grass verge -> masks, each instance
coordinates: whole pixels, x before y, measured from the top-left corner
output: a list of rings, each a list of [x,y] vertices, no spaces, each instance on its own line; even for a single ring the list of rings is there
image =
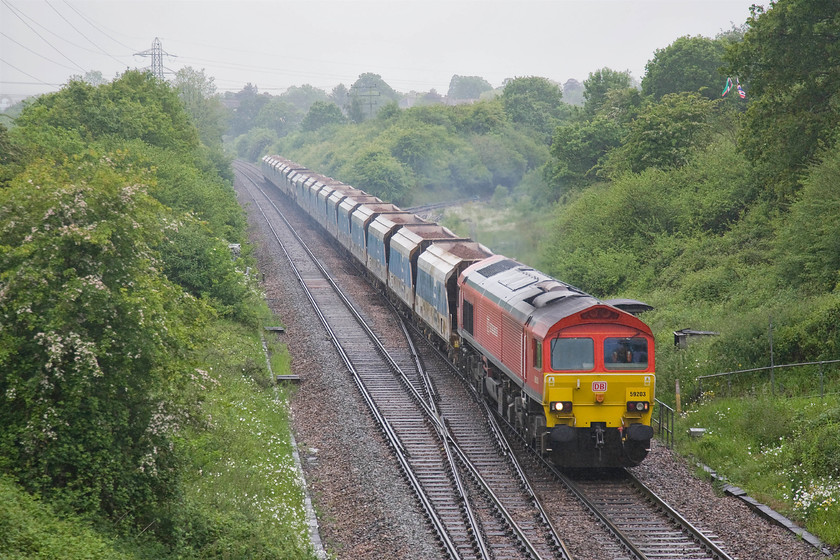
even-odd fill
[[[750,495],[802,524],[829,545],[840,546],[840,440],[836,437],[840,426],[840,396],[830,395],[823,398],[773,398],[766,396],[754,396],[707,399],[684,413],[677,423],[677,447],[679,451],[709,465],[733,484],[745,489]],[[693,427],[706,428],[705,436],[697,438],[686,437],[686,432]]]

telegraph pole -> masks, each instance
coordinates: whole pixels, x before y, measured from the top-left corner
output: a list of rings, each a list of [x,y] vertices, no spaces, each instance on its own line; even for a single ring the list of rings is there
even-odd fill
[[[164,55],[169,56],[173,56],[163,50],[161,42],[157,36],[152,43],[152,48],[134,54],[140,56],[149,56],[152,58],[151,67],[151,73],[157,78],[162,81],[164,80],[163,74],[164,72],[164,68],[162,59]]]
[[[375,97],[379,97],[381,95],[377,88],[376,84],[366,84],[368,85],[354,86],[351,89],[367,88],[367,93],[362,93],[357,91],[356,95],[360,97],[367,97],[369,109],[368,114],[368,118],[371,118],[373,113],[373,101]]]

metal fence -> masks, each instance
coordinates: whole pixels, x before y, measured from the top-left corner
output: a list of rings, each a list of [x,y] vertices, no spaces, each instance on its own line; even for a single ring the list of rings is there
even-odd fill
[[[800,378],[795,381],[803,390],[796,396],[814,396],[817,391],[822,399],[826,393],[826,367],[840,363],[840,360],[824,360],[824,361],[777,365],[718,373],[709,375],[700,376],[696,378],[697,382],[698,397],[702,397],[705,391],[713,385],[713,381],[726,380],[728,395],[732,395],[732,387],[733,377],[760,372],[769,372],[765,379],[759,375],[759,379],[765,383],[769,383],[771,395],[775,396],[778,389],[781,393],[792,385],[791,380],[779,375],[777,380],[777,373],[781,374],[797,368],[811,368],[816,370],[816,375],[812,377]]]
[[[652,423],[656,428],[656,434],[666,445],[669,449],[673,447],[674,435],[674,409],[673,409],[658,399],[655,399],[656,413],[652,418]]]

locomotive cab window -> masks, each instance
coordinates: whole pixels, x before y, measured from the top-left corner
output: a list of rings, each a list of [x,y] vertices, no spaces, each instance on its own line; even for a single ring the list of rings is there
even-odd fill
[[[579,370],[588,371],[594,369],[594,343],[592,338],[556,338],[551,340],[550,346],[551,362],[551,369],[557,371],[574,371]]]
[[[606,338],[604,342],[604,362],[606,369],[613,370],[642,369],[647,369],[648,365],[648,344],[646,339],[638,337],[633,338]]]

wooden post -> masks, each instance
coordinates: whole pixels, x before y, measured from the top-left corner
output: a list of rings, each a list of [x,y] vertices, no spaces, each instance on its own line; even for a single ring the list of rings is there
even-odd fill
[[[679,379],[676,380],[675,390],[676,410],[676,414],[679,415],[681,414],[681,405],[680,384]]]

